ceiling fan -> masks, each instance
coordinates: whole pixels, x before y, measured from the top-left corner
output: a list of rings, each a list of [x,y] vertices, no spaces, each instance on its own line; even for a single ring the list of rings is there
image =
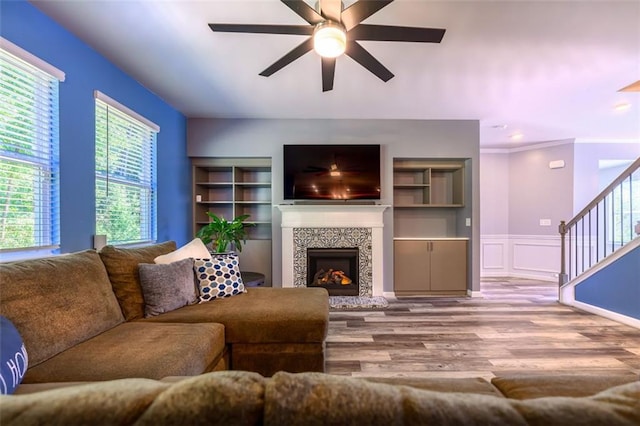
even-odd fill
[[[321,56],[322,76],[322,92],[333,90],[336,58],[344,53],[385,82],[391,79],[394,75],[356,41],[361,40],[417,42],[440,43],[445,33],[444,29],[362,24],[361,22],[392,2],[394,0],[359,0],[343,10],[342,0],[317,0],[317,11],[302,0],[280,0],[289,8],[310,24],[308,25],[272,25],[250,24],[208,24],[213,32],[228,32],[305,35],[309,37],[260,73],[261,76],[270,76],[313,49]]]

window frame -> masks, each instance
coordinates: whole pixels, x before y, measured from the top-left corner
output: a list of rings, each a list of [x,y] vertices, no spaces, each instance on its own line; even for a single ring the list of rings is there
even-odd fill
[[[35,94],[30,99],[34,103],[18,110],[19,116],[32,120],[31,127],[26,128],[34,134],[29,134],[29,144],[24,147],[32,152],[27,154],[8,149],[0,150],[0,158],[4,164],[25,165],[31,168],[33,173],[32,189],[34,183],[41,188],[26,193],[33,197],[33,231],[34,245],[19,247],[0,247],[0,260],[7,261],[42,256],[58,252],[60,247],[60,220],[59,197],[60,192],[59,165],[59,99],[60,83],[65,81],[65,73],[57,68],[4,38],[0,36],[0,49],[8,70],[19,72],[34,83],[24,89],[17,87],[18,81],[14,80],[9,90],[23,90]],[[15,139],[16,143],[21,142],[25,144],[25,140]],[[7,115],[11,107],[7,104]]]
[[[159,126],[151,121],[100,91],[96,90],[94,94],[95,122],[95,158],[96,162],[95,171],[95,187],[96,235],[105,235],[107,244],[122,246],[147,244],[155,242],[157,237],[157,136],[160,130]],[[108,231],[103,228],[109,225],[100,224],[102,208],[108,204],[109,184],[116,186],[121,191],[139,190],[140,203],[139,224],[139,238],[133,239],[109,238]],[[110,164],[110,133],[117,134],[118,131],[128,133],[125,126],[120,126],[123,122],[137,129],[134,140],[141,144],[140,166],[133,169],[145,176],[139,180],[127,178],[112,171],[117,165],[117,160]],[[101,126],[105,126],[102,121],[106,122],[106,141],[100,140]],[[106,160],[106,169],[99,165]],[[105,149],[105,157],[99,157]],[[118,126],[111,131],[110,126]],[[128,192],[124,196],[131,196]],[[100,195],[106,191],[105,196]]]

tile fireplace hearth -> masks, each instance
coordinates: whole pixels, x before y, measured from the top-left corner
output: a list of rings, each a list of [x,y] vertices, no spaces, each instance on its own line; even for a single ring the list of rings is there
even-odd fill
[[[358,289],[353,295],[368,297],[383,296],[383,212],[389,206],[379,205],[310,205],[282,205],[278,206],[282,213],[282,275],[283,287],[307,287],[310,283],[309,259],[308,251],[315,249],[357,249],[357,277]]]

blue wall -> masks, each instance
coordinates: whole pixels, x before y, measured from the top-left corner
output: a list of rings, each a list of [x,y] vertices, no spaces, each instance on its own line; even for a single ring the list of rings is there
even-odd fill
[[[161,126],[157,141],[158,194],[157,199],[158,217],[157,221],[158,241],[173,239],[180,245],[191,239],[190,222],[190,167],[186,152],[186,118],[180,113],[134,80],[68,31],[26,1],[1,1],[0,6],[0,35],[66,73],[66,81],[60,84],[60,186],[61,253],[92,248],[92,237],[95,232],[94,126],[94,90],[100,91]]]
[[[575,299],[579,301],[630,317],[640,319],[640,246],[631,251],[578,284],[575,289]]]

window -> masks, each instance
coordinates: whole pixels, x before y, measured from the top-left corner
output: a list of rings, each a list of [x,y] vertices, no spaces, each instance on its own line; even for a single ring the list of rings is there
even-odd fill
[[[64,73],[18,47],[4,38],[0,38],[0,252],[5,253],[13,251],[22,252],[37,249],[55,250],[59,245],[59,195],[58,138],[58,91],[59,81],[64,81]]]
[[[106,235],[108,244],[120,244],[141,243],[155,241],[156,235],[156,172],[155,157],[158,126],[100,92],[95,91],[96,124],[96,234]]]
[[[612,214],[612,220],[610,234],[614,245],[621,246],[634,239],[634,226],[640,219],[640,172],[636,172],[623,181],[611,194],[608,198],[611,206]]]
[[[605,198],[603,202],[604,218],[599,221],[599,225],[604,224],[602,228],[604,233],[607,252],[609,253],[618,249],[636,237],[634,230],[636,223],[640,222],[640,170],[637,169],[626,178],[616,185]],[[635,162],[632,160],[599,160],[600,186],[602,190],[624,173]]]

